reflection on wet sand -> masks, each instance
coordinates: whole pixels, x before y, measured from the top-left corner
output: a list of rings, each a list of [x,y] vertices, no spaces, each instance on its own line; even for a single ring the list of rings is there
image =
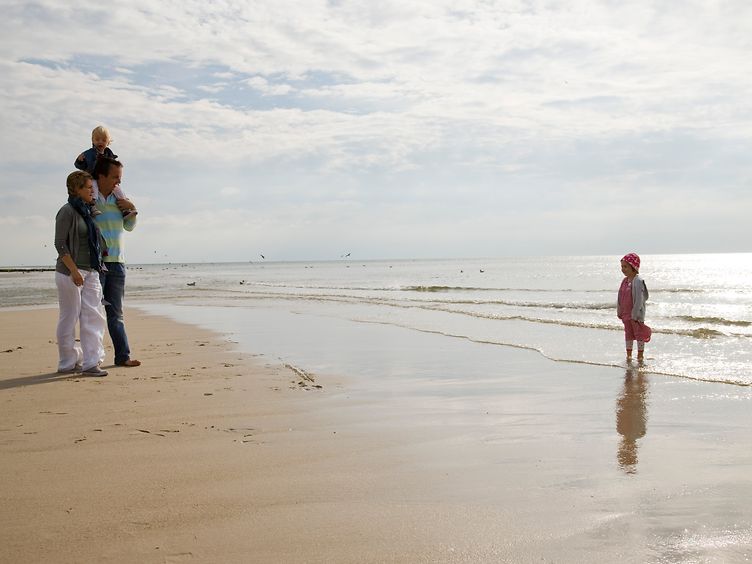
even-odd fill
[[[616,402],[616,428],[621,437],[617,454],[618,464],[623,471],[629,474],[637,473],[638,453],[638,445],[637,440],[645,436],[647,419],[647,407],[646,402],[648,381],[646,375],[635,367],[626,368],[623,389]]]

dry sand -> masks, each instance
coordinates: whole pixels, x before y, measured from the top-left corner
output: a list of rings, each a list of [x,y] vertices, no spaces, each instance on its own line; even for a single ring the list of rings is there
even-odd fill
[[[408,472],[396,483],[392,472],[405,456],[398,434],[347,428],[354,415],[339,415],[344,395],[332,400],[326,393],[343,388],[340,381],[315,378],[292,366],[238,354],[227,340],[194,327],[130,311],[127,319],[132,349],[144,364],[138,368],[121,368],[105,364],[107,378],[57,375],[54,336],[56,309],[0,313],[0,407],[0,450],[1,462],[0,562],[286,562],[427,561],[443,530],[425,532],[423,506],[410,501],[410,491],[424,479]]]
[[[0,562],[562,562],[733,561],[744,556],[752,545],[749,514],[734,503],[751,492],[743,470],[750,459],[748,452],[730,452],[712,436],[699,447],[690,438],[672,437],[651,447],[659,450],[677,440],[676,462],[651,464],[649,444],[642,480],[617,468],[625,439],[635,440],[645,435],[645,384],[614,373],[592,391],[592,374],[570,378],[564,385],[550,365],[525,351],[509,351],[510,370],[522,371],[506,414],[480,433],[428,405],[409,406],[399,400],[385,404],[349,395],[347,380],[336,376],[308,375],[277,360],[240,354],[225,337],[130,310],[127,317],[131,347],[144,365],[138,368],[109,367],[106,379],[56,375],[55,309],[0,312],[0,533]],[[548,371],[565,408],[556,407],[545,393],[520,391],[531,370]],[[734,440],[749,445],[741,415],[733,422]],[[724,467],[693,466],[698,449]],[[556,435],[546,430],[549,415],[535,415],[554,411]],[[530,405],[525,413],[509,413],[515,405]],[[651,431],[660,439],[660,414]],[[714,421],[704,420],[702,428],[715,432]],[[701,527],[708,534],[686,535]]]
[[[322,456],[311,452],[301,436],[317,419],[303,393],[321,392],[321,385],[290,366],[271,364],[232,351],[232,344],[206,331],[129,311],[128,322],[131,345],[144,366],[135,369],[104,365],[110,374],[104,379],[55,374],[57,349],[53,339],[57,310],[40,309],[20,312],[0,312],[0,450],[1,462],[0,562],[162,562],[195,558],[199,561],[245,561],[259,545],[285,553],[287,532],[259,539],[253,528],[259,508],[298,503],[303,479],[297,478],[296,463]],[[292,478],[288,492],[278,492],[284,477]],[[285,523],[295,530],[301,523]]]

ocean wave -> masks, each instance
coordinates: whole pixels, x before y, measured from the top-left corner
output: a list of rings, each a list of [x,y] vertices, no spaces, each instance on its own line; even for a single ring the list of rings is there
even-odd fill
[[[486,287],[464,286],[424,285],[408,285],[395,288],[384,289],[372,288],[375,290],[383,290],[413,292],[438,293],[445,292],[509,292],[532,293],[607,293],[614,291],[612,289],[605,290],[593,289],[553,288],[533,288],[527,287],[523,288],[507,287]]]
[[[714,317],[710,316],[706,317],[700,316],[682,315],[684,316],[676,316],[677,319],[694,323],[709,323],[717,325],[722,325],[742,327],[748,327],[752,326],[752,321],[732,320],[720,317]]]
[[[513,307],[546,309],[557,310],[591,310],[595,311],[616,309],[616,303],[579,303],[565,302],[561,303],[551,302],[526,302],[502,300],[432,300],[432,302],[437,303],[471,305],[501,305]]]
[[[438,293],[447,292],[459,293],[466,292],[509,292],[544,293],[566,293],[570,292],[585,293],[593,293],[612,292],[613,289],[605,290],[581,289],[556,289],[534,288],[492,287],[462,286],[436,285],[402,285],[386,286],[340,285],[292,284],[283,284],[272,282],[257,282],[245,282],[245,286],[255,286],[269,288],[276,288],[310,290],[351,291],[397,292]]]
[[[532,351],[536,352],[545,358],[554,362],[620,368],[626,368],[620,363],[601,362],[594,360],[588,360],[560,358],[548,354],[541,348],[536,346],[490,339],[481,339],[436,329],[430,329],[415,327],[405,324],[386,321],[351,319],[356,322],[393,326],[425,333],[433,334],[465,340],[475,343],[487,345],[502,346]],[[725,376],[718,376],[707,374],[689,374],[678,371],[652,368],[638,365],[634,369],[644,373],[675,377],[691,380],[727,384],[746,387],[752,386],[750,381],[741,377],[737,378]]]
[[[268,288],[312,290],[347,291],[396,292],[437,293],[490,293],[494,292],[501,293],[509,292],[524,293],[560,293],[565,294],[569,293],[584,294],[615,294],[618,287],[601,289],[567,288],[506,287],[493,287],[446,285],[406,284],[389,286],[299,284],[282,284],[275,282],[268,282],[258,281],[248,282],[244,281],[245,285],[250,287],[254,286]],[[651,288],[651,293],[657,295],[663,293],[693,294],[706,293],[708,289],[682,288]]]
[[[696,329],[682,330],[673,331],[674,334],[683,335],[687,335],[699,339],[708,339],[721,336],[725,336],[725,333],[714,329],[701,327]],[[667,333],[672,333],[672,331],[667,331]],[[745,336],[743,335],[734,335],[737,336]],[[660,331],[654,331],[655,332],[662,332]]]
[[[503,306],[525,308],[534,308],[546,310],[585,310],[598,311],[616,309],[616,301],[602,302],[548,302],[526,301],[495,299],[443,299],[432,297],[428,299],[417,299],[399,296],[382,298],[389,301],[396,300],[412,303],[430,303],[452,305]],[[348,294],[329,294],[327,296],[374,300],[380,298],[359,296]],[[306,297],[319,296],[322,294],[299,294]]]
[[[495,287],[452,286],[436,285],[408,285],[397,288],[391,288],[388,290],[396,290],[420,292],[524,292],[547,293],[616,293],[615,288],[597,289],[568,288]],[[705,293],[710,291],[706,289],[690,288],[651,288],[651,293],[659,294],[662,293],[685,293],[692,294]]]
[[[521,315],[508,315],[486,314],[478,312],[471,312],[448,308],[433,307],[424,309],[430,309],[485,319],[500,320],[518,320],[527,322],[588,329],[615,330],[619,331],[623,330],[623,325],[615,324],[568,320],[532,317]],[[750,335],[737,334],[729,335],[718,330],[704,327],[694,329],[672,328],[652,328],[653,333],[662,334],[684,336],[700,339],[707,339],[724,336],[747,337],[752,338]]]
[[[242,281],[246,287],[253,287],[312,290],[349,291],[394,292],[407,292],[428,293],[497,292],[542,293],[613,293],[617,292],[612,288],[604,290],[598,289],[565,288],[497,287],[462,286],[409,284],[405,285],[397,284],[393,286],[340,285],[300,284],[283,284],[275,282],[251,281]]]
[[[285,291],[292,290],[334,292],[374,292],[391,294],[425,294],[435,296],[443,294],[479,294],[478,303],[496,303],[514,305],[525,307],[545,307],[536,302],[528,306],[521,300],[522,304],[502,299],[494,300],[484,300],[482,296],[492,294],[529,294],[545,296],[549,294],[572,295],[591,295],[596,294],[616,297],[618,286],[618,280],[613,287],[603,288],[586,288],[576,287],[548,288],[524,286],[480,286],[476,285],[408,283],[395,281],[394,285],[361,283],[322,283],[316,280],[307,283],[303,281],[293,282],[262,280],[246,280],[239,277],[235,281],[227,278],[211,280],[212,285],[231,287],[239,284],[248,289],[257,288]],[[716,291],[711,289],[682,287],[672,288],[664,288],[650,287],[651,294],[655,297],[665,294],[700,294]],[[599,304],[595,307],[565,304],[555,304],[549,307],[575,307],[585,309],[607,309],[611,304]],[[181,279],[179,286],[185,282]]]
[[[685,293],[692,294],[705,293],[711,291],[707,289],[691,288],[652,288],[651,286],[650,290],[651,294],[658,293]]]
[[[191,287],[186,296],[210,292],[219,297],[223,294],[238,299],[299,300],[317,302],[333,302],[375,305],[403,309],[418,309],[428,311],[435,311],[494,321],[514,321],[588,329],[622,331],[624,327],[619,323],[609,323],[548,318],[517,314],[488,313],[468,310],[450,306],[457,305],[469,305],[461,302],[398,299],[383,297],[371,297],[341,294],[302,294],[298,293],[252,292],[230,289],[219,290],[212,288]],[[726,333],[709,327],[687,328],[653,327],[653,333],[690,337],[696,339],[710,339],[718,337],[731,337],[752,338],[749,334]]]
[[[196,286],[189,289],[194,292],[218,292],[237,293],[245,295],[277,296],[281,297],[286,296],[302,299],[317,299],[323,297],[333,299],[349,299],[372,303],[398,301],[419,304],[431,303],[449,305],[506,306],[524,308],[535,308],[547,310],[588,310],[595,311],[616,309],[615,301],[603,302],[539,302],[491,299],[439,299],[435,298],[425,299],[417,299],[408,297],[390,296],[380,297],[341,293],[323,293],[319,294],[298,292],[256,292],[247,290],[250,284],[245,284],[245,290],[240,290],[236,288],[220,288]],[[277,288],[304,290],[324,290],[351,291],[364,290],[364,288],[305,287],[293,286],[285,287],[273,286]],[[272,288],[269,286],[257,285],[257,287]],[[183,291],[188,290],[182,287]]]

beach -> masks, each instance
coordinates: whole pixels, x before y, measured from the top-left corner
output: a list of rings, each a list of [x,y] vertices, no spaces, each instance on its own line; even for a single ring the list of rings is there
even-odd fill
[[[752,556],[752,482],[748,478],[752,449],[749,387],[652,375],[638,370],[555,363],[532,351],[481,344],[374,324],[311,321],[343,347],[356,350],[362,364],[394,352],[394,364],[405,367],[399,378],[369,376],[367,370],[337,371],[276,350],[259,338],[255,346],[244,336],[208,330],[194,310],[192,325],[131,309],[127,315],[131,345],[144,366],[128,369],[108,366],[105,379],[56,375],[55,308],[0,311],[0,472],[0,562],[580,562],[739,562]],[[305,348],[284,314],[258,309],[250,313],[273,342],[282,333],[296,350]],[[411,368],[411,358],[430,364],[427,370]]]

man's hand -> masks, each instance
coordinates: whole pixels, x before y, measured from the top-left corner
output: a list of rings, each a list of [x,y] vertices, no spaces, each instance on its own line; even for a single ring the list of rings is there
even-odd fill
[[[121,212],[131,211],[136,210],[135,206],[130,200],[126,199],[119,199],[116,203]]]

